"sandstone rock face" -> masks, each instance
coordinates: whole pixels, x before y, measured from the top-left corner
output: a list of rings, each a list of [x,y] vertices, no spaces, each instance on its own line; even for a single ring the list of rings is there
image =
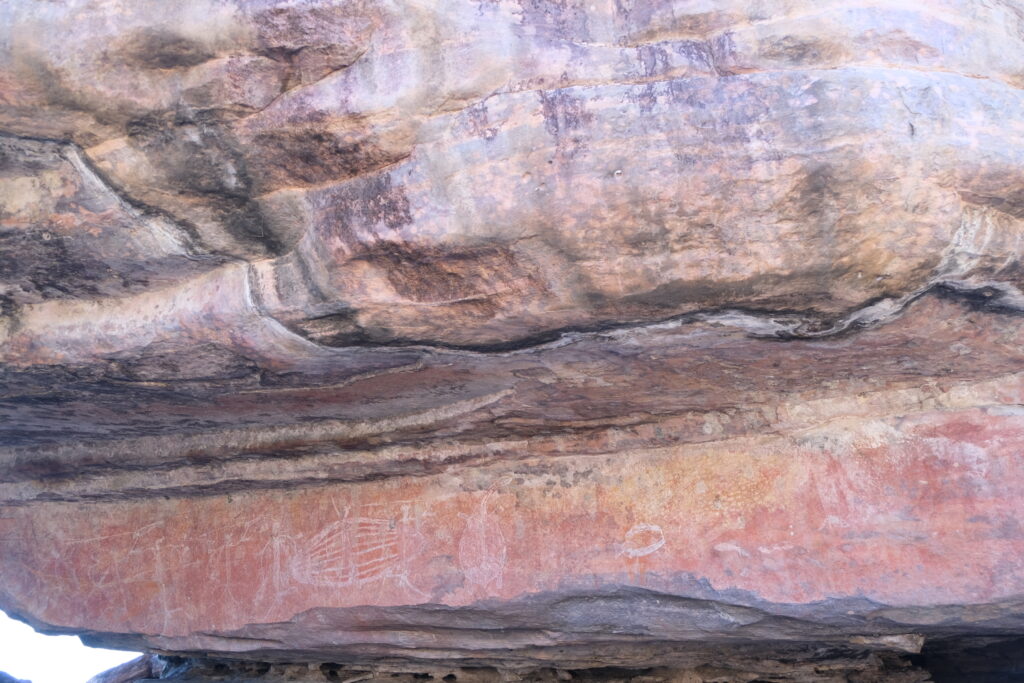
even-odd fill
[[[294,680],[296,665],[316,680],[395,673],[491,670],[612,681],[611,667],[648,670],[648,680],[927,680],[932,673],[1024,632],[1024,292],[1024,5],[1016,0],[495,0],[6,1],[0,12],[0,607],[40,628],[168,656],[144,661],[150,675],[191,681],[229,675]]]

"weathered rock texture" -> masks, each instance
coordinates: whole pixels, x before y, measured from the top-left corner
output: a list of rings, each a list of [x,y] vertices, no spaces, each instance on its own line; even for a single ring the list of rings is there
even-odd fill
[[[322,680],[350,678],[351,670],[472,677],[468,670],[604,680],[928,680],[928,671],[1011,671],[1002,642],[1024,632],[1024,94],[1024,4],[1016,0],[349,0],[53,0],[6,0],[0,17],[0,607],[43,629],[84,634],[90,642],[208,660],[146,660],[154,677],[287,677],[295,666]]]

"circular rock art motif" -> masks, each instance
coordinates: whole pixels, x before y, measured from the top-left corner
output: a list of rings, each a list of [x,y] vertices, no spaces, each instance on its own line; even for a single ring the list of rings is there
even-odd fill
[[[622,554],[635,558],[642,557],[654,553],[665,545],[665,539],[664,534],[660,526],[646,523],[641,523],[633,526],[626,534],[623,545]]]

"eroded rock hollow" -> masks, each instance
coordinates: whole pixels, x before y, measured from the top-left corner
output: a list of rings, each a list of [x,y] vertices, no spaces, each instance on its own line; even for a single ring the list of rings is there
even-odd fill
[[[90,643],[153,652],[110,680],[367,680],[396,675],[472,680],[879,681],[1010,680],[1024,628],[1024,268],[1024,3],[1007,0],[8,0],[0,4],[0,608],[46,631],[81,634]]]

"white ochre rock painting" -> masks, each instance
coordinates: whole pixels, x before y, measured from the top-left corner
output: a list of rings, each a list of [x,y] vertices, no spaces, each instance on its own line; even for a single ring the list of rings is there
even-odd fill
[[[500,589],[507,558],[507,545],[505,537],[496,518],[490,514],[489,507],[495,494],[495,485],[483,495],[475,512],[467,517],[466,525],[459,544],[459,562],[467,583],[482,588],[496,587]]]
[[[309,539],[296,540],[288,539],[287,555],[290,559],[290,571],[292,579],[301,584],[338,588],[353,587],[376,582],[390,582],[408,589],[418,596],[426,597],[425,593],[414,586],[409,579],[409,563],[423,551],[425,540],[418,528],[417,519],[410,505],[402,505],[396,513],[389,515],[382,511],[375,511],[377,516],[352,516],[350,508],[346,507],[337,521],[330,523]]]
[[[635,524],[626,534],[621,549],[621,554],[627,557],[636,558],[647,556],[661,549],[665,544],[665,538],[662,528],[658,525],[646,523]]]

